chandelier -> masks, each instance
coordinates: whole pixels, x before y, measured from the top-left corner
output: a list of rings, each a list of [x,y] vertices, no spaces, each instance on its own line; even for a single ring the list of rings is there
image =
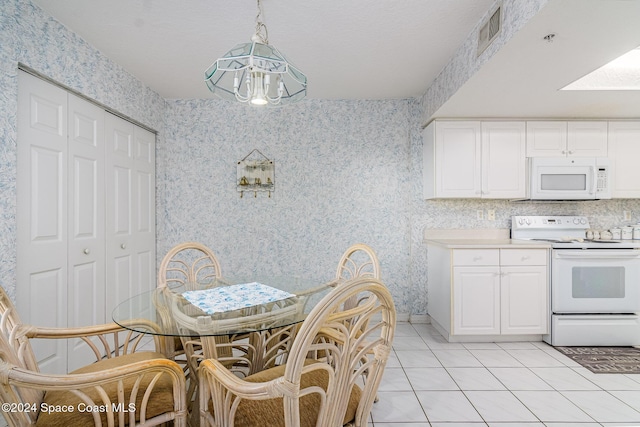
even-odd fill
[[[301,71],[287,60],[284,55],[273,46],[269,45],[266,25],[262,21],[262,8],[260,0],[257,0],[258,11],[256,18],[256,29],[250,43],[239,44],[213,63],[205,72],[205,83],[212,92],[222,98],[257,105],[282,105],[298,101],[306,96],[307,78]]]

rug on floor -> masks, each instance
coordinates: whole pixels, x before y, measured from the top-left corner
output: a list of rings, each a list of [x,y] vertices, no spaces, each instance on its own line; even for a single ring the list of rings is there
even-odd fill
[[[640,348],[628,347],[554,347],[560,352],[594,373],[613,373],[640,374]]]

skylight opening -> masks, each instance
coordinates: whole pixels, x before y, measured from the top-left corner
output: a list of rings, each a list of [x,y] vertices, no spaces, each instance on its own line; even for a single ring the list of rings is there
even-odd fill
[[[589,74],[577,80],[561,89],[562,90],[640,90],[640,47],[638,47],[612,61]]]

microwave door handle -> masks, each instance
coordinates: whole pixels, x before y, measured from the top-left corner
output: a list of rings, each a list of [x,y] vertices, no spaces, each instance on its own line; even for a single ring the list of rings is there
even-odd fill
[[[594,166],[592,166],[592,183],[590,195],[591,194],[595,196],[597,192],[597,187],[596,189],[597,183],[597,168],[594,164]]]

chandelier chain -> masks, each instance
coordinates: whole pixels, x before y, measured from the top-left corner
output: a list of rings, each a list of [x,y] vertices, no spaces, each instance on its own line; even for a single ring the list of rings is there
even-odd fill
[[[263,21],[263,12],[261,0],[257,0],[257,9],[258,9],[256,17],[256,25],[255,34],[263,43],[268,45],[268,33],[266,25]]]

